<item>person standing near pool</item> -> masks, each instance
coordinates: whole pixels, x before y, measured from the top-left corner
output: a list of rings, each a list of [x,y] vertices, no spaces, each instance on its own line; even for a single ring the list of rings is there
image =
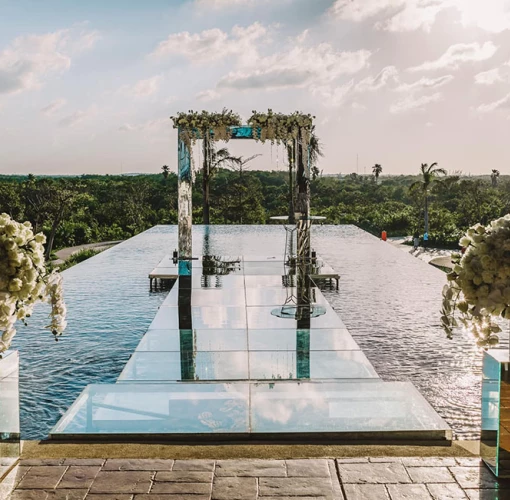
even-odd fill
[[[428,232],[425,232],[423,236],[423,247],[426,248],[428,243]]]

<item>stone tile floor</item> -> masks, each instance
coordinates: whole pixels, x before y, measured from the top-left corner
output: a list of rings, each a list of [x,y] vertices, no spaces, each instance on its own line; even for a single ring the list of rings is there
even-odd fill
[[[495,500],[510,499],[510,483],[498,482],[477,458],[371,458],[264,460],[232,460],[102,459],[22,460],[0,485],[0,500],[237,500],[338,500]]]

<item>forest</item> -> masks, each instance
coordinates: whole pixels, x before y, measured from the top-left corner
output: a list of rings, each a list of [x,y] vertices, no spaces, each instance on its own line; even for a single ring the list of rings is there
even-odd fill
[[[485,223],[510,212],[510,176],[491,175],[475,177],[456,175],[437,175],[427,178],[424,169],[415,176],[381,176],[374,166],[374,175],[359,175],[355,173],[341,177],[315,175],[311,183],[311,214],[326,216],[326,224],[352,224],[378,235],[384,230],[391,236],[402,236],[417,233],[423,234],[425,205],[429,221],[429,245],[456,249],[461,232],[475,223]],[[157,224],[177,224],[177,176],[164,166],[162,172],[148,175],[91,175],[55,177],[47,176],[0,176],[0,212],[6,212],[19,221],[29,220],[37,231],[43,231],[48,237],[47,253],[59,248],[93,242],[126,239]],[[289,172],[218,168],[210,182],[210,220],[212,224],[268,224],[271,216],[289,214]],[[193,194],[193,223],[201,224],[203,219],[202,193],[203,181],[201,174],[197,172]]]

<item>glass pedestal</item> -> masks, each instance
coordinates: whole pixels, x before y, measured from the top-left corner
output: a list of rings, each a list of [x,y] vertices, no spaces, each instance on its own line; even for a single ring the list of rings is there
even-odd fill
[[[510,478],[510,358],[508,349],[493,349],[484,352],[483,358],[482,393],[482,421],[480,453],[484,462],[495,475],[500,478]]]
[[[19,357],[17,351],[8,351],[3,353],[0,362],[0,473],[14,459],[20,456],[20,429],[19,406]]]

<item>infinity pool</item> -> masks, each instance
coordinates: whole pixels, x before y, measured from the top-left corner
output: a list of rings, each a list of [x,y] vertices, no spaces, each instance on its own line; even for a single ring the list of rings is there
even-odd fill
[[[438,314],[445,277],[444,273],[353,226],[319,226],[313,228],[312,245],[323,258],[341,274],[340,290],[323,292],[336,310],[381,377],[386,380],[411,381],[453,428],[459,438],[475,438],[479,436],[481,357],[471,339],[460,334],[452,341],[448,341],[440,327]],[[73,402],[87,384],[115,381],[167,295],[163,292],[149,292],[148,274],[161,258],[177,247],[177,228],[173,226],[157,226],[64,272],[66,300],[69,312],[69,326],[65,335],[57,344],[43,329],[48,311],[41,307],[31,319],[30,326],[20,328],[13,346],[21,351],[21,398],[22,432],[24,440],[45,438],[49,430]],[[284,253],[285,232],[281,226],[210,226],[208,253],[223,255]],[[205,227],[194,226],[194,254],[203,253]]]

